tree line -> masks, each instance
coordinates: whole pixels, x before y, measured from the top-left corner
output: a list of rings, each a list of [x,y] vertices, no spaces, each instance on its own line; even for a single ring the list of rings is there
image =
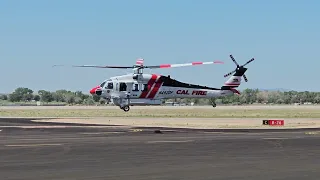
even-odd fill
[[[297,91],[270,91],[254,89],[246,89],[241,91],[241,95],[234,95],[223,97],[207,99],[190,98],[178,99],[180,98],[172,99],[168,99],[164,101],[171,102],[183,103],[187,104],[194,103],[194,105],[205,105],[212,104],[213,100],[217,104],[230,104],[234,105],[249,104],[257,103],[264,104],[284,104],[305,103],[320,104],[320,92],[313,92],[305,91],[301,92]],[[0,100],[3,100],[11,102],[32,102],[36,101],[46,103],[53,103],[53,102],[69,104],[89,105],[100,104],[105,104],[106,100],[103,99],[96,95],[83,94],[85,93],[78,91],[58,90],[53,92],[44,90],[40,90],[37,92],[35,92],[29,88],[19,87],[11,93],[7,95],[1,95]]]
[[[31,89],[23,87],[20,87],[16,89],[11,93],[7,95],[2,95],[1,94],[0,99],[9,101],[10,102],[32,102],[36,101],[44,103],[55,103],[70,104],[74,104],[93,105],[97,103],[103,104],[105,103],[103,99],[96,95],[91,96],[93,95],[84,94],[83,92],[79,91],[75,91],[75,92],[67,90],[58,90],[54,92],[44,90],[40,90],[36,93]]]

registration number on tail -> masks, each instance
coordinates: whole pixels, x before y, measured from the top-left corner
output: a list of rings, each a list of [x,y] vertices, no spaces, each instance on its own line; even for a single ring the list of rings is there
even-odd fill
[[[166,94],[164,95],[172,94],[174,92],[172,91],[160,91],[159,94]]]

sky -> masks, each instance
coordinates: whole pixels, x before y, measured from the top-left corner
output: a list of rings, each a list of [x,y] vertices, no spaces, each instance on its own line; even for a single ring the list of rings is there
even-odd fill
[[[143,58],[146,65],[154,65],[172,63],[185,63],[195,61],[209,61],[220,60],[225,64],[208,65],[167,69],[145,70],[144,73],[157,73],[169,76],[180,81],[214,87],[221,87],[226,80],[223,75],[237,68],[228,55],[232,54],[238,62],[242,64],[254,57],[255,61],[246,66],[248,82],[243,82],[238,89],[251,88],[260,88],[267,89],[282,88],[303,91],[320,91],[320,85],[317,77],[320,65],[320,54],[318,54],[320,46],[320,10],[320,1],[314,0],[303,1],[293,0],[271,0],[267,1],[245,0],[228,0],[224,1],[212,0],[163,0],[159,1],[141,0],[97,0],[93,1],[73,0],[63,0],[47,1],[37,0],[20,1],[0,0],[0,78],[1,82],[0,93],[9,93],[18,87],[27,87],[37,91],[41,89],[53,91],[60,89],[65,89],[74,91],[79,90],[88,93],[90,89],[110,77],[130,73],[132,70],[61,67],[51,67],[56,64],[77,65],[134,65],[137,58]]]

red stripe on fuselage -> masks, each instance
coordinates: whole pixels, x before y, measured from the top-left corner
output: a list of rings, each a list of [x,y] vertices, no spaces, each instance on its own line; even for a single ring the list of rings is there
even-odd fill
[[[148,98],[154,98],[159,89],[160,89],[162,82],[160,78],[162,76],[160,76],[154,87],[148,96]]]
[[[140,96],[140,98],[146,98],[146,97],[150,91],[157,78],[157,75],[153,74],[152,75],[152,76],[150,80],[149,80],[147,85],[148,87],[147,91],[143,91]]]

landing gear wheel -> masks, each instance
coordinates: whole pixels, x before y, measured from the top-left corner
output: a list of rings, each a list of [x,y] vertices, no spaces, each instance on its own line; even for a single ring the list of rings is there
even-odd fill
[[[215,107],[216,107],[216,103],[213,103],[212,106]]]
[[[130,107],[128,106],[124,106],[122,109],[126,112],[128,112],[130,109]]]

